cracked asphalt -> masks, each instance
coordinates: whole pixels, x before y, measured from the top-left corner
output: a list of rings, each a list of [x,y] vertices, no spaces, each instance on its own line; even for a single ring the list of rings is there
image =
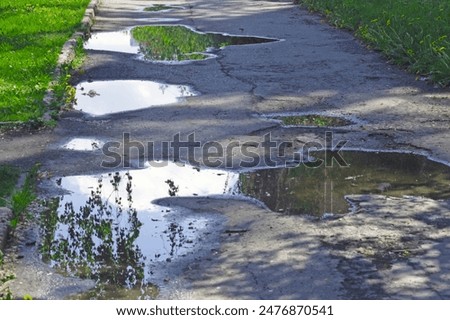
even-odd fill
[[[199,31],[278,38],[281,42],[227,47],[219,51],[217,58],[185,64],[171,65],[146,62],[125,53],[89,50],[81,71],[75,75],[73,82],[107,80],[149,80],[172,84],[188,85],[201,94],[178,103],[93,118],[79,111],[65,111],[55,130],[35,133],[3,133],[0,141],[1,161],[24,165],[40,161],[43,169],[50,177],[99,173],[107,170],[99,165],[106,157],[101,153],[64,150],[59,147],[72,138],[94,138],[103,141],[122,141],[123,133],[129,133],[132,139],[143,143],[169,141],[178,132],[184,137],[193,132],[199,142],[217,141],[225,145],[235,141],[262,141],[265,134],[270,132],[274,141],[293,141],[292,152],[306,141],[324,142],[326,130],[333,131],[334,141],[347,140],[346,149],[398,150],[422,154],[444,163],[450,162],[450,140],[448,136],[450,117],[450,92],[416,80],[414,76],[389,63],[377,53],[369,50],[349,33],[329,26],[320,16],[311,14],[288,1],[224,0],[165,1],[185,8],[162,13],[142,11],[149,1],[103,0],[98,8],[92,32],[117,31],[136,25],[167,24],[187,25]],[[281,215],[243,200],[182,198],[161,199],[159,203],[181,210],[220,214],[226,218],[224,229],[247,229],[246,233],[230,234],[224,232],[217,236],[217,244],[196,258],[162,270],[156,283],[162,279],[160,298],[185,299],[450,299],[450,261],[448,256],[450,215],[449,202],[417,198],[354,195],[348,198],[355,208],[355,212],[335,220],[312,221],[309,217]],[[351,119],[354,124],[339,128],[285,128],[262,117],[267,114],[286,112],[314,113]],[[15,285],[17,293],[33,290],[38,298],[61,298],[71,292],[87,288],[85,284],[58,291],[53,272],[46,276]],[[17,278],[28,269],[46,270],[33,252],[30,258],[16,261]],[[43,182],[42,195],[53,193]],[[160,18],[179,19],[169,23],[155,20]],[[130,159],[142,161],[136,154],[129,154]]]

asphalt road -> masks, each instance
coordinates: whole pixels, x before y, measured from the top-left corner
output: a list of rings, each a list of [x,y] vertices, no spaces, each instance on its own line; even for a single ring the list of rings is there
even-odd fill
[[[291,154],[307,142],[325,144],[325,130],[333,132],[333,144],[344,139],[349,149],[408,151],[426,155],[445,163],[450,161],[450,142],[448,135],[450,116],[450,93],[426,83],[390,64],[379,54],[369,50],[349,33],[329,26],[320,16],[311,14],[288,1],[238,1],[224,0],[166,1],[185,8],[161,13],[141,11],[149,2],[103,0],[98,9],[92,32],[120,31],[135,25],[161,24],[158,18],[178,19],[163,23],[186,25],[199,31],[276,38],[277,42],[227,47],[219,51],[216,58],[184,64],[171,65],[138,60],[134,54],[89,50],[81,72],[74,77],[74,82],[112,80],[147,80],[189,86],[199,94],[178,103],[95,117],[76,111],[64,112],[55,130],[38,133],[3,133],[0,143],[2,161],[25,165],[39,161],[48,177],[99,173],[112,170],[101,166],[102,160],[112,160],[99,150],[88,152],[62,149],[62,145],[74,138],[98,139],[103,142],[122,142],[126,132],[134,142],[160,144],[179,134],[185,141],[191,132],[201,144],[213,141],[225,146],[238,142],[261,143],[269,131],[274,142],[292,142],[285,154]],[[335,220],[313,221],[307,217],[279,215],[248,201],[236,200],[179,198],[159,201],[170,207],[204,213],[217,213],[227,218],[221,228],[247,230],[238,234],[219,233],[213,248],[200,248],[196,259],[169,266],[154,281],[162,287],[161,297],[177,299],[191,298],[206,299],[446,299],[450,297],[449,264],[446,248],[449,244],[449,204],[444,201],[367,196],[349,198],[357,213]],[[287,128],[266,119],[264,115],[289,112],[333,116],[351,120],[353,124],[338,128]],[[119,151],[136,167],[148,159],[134,150]],[[37,297],[58,298],[58,290],[41,290]],[[43,181],[42,194],[52,194],[50,183]],[[158,159],[165,153],[159,148],[155,154]],[[18,260],[17,271],[26,270]],[[264,159],[264,147],[256,151]],[[21,285],[16,290],[30,290]]]

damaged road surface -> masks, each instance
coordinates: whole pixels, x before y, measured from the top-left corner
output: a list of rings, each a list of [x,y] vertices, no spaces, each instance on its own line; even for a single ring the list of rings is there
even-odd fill
[[[450,94],[445,89],[438,89],[387,63],[381,56],[364,48],[351,34],[329,27],[324,21],[288,1],[174,0],[163,3],[171,10],[144,10],[159,3],[124,0],[103,0],[97,11],[91,39],[86,41],[86,57],[81,71],[73,78],[78,100],[72,110],[63,112],[56,130],[33,136],[4,136],[0,142],[5,162],[28,164],[31,160],[42,162],[40,190],[48,208],[35,208],[38,223],[20,231],[8,249],[17,278],[10,286],[16,296],[30,295],[37,299],[84,298],[134,299],[450,299],[450,141],[447,136],[450,120]],[[332,157],[324,162],[319,152],[330,152]],[[167,50],[176,36],[179,44]],[[105,48],[102,35],[109,39]]]

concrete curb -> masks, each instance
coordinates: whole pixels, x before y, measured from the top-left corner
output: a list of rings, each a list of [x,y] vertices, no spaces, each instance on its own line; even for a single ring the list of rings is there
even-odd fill
[[[4,250],[10,229],[10,225],[9,223],[12,217],[12,210],[8,208],[4,207],[0,207],[0,251],[3,252]]]
[[[90,29],[94,23],[96,11],[99,4],[100,0],[92,0],[87,7],[84,15],[81,22],[81,31],[75,32],[69,40],[65,42],[63,46],[60,54],[58,60],[57,65],[54,72],[54,78],[49,87],[47,91],[43,100],[46,106],[50,106],[54,100],[54,96],[52,88],[59,80],[62,74],[63,67],[71,62],[75,57],[75,50],[78,39],[83,37],[90,32]],[[47,121],[51,119],[50,112],[48,111],[44,114],[43,119]]]

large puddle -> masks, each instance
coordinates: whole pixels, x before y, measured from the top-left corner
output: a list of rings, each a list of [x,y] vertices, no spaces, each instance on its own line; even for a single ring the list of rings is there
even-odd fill
[[[144,59],[154,61],[176,62],[207,59],[214,56],[214,52],[226,46],[264,43],[278,41],[278,39],[260,37],[244,36],[238,36],[216,33],[203,33],[195,31],[188,27],[184,26],[140,26],[131,29],[118,32],[106,32],[93,34],[92,36],[85,44],[85,49],[111,51],[138,54]]]
[[[163,261],[176,263],[177,258],[193,253],[200,240],[212,232],[210,224],[211,217],[197,214],[181,214],[151,203],[155,199],[173,196],[203,196],[213,194],[233,193],[231,188],[237,185],[238,174],[216,170],[199,170],[195,168],[172,163],[163,166],[159,165],[140,170],[115,172],[99,176],[70,176],[56,180],[57,185],[69,192],[59,198],[54,204],[55,210],[42,216],[44,238],[42,252],[44,259],[61,272],[85,278],[92,278],[101,286],[117,287],[117,295],[123,287],[136,295],[133,299],[153,296],[154,288],[151,284],[155,264]]]
[[[181,257],[191,254],[203,246],[201,239],[211,233],[211,227],[218,218],[205,214],[185,214],[151,203],[157,199],[168,197],[199,196],[221,196],[256,199],[265,204],[270,210],[284,214],[306,214],[319,218],[329,214],[345,214],[350,210],[344,195],[355,194],[380,194],[396,196],[421,196],[436,199],[450,199],[450,168],[421,156],[397,153],[341,152],[342,157],[350,166],[338,166],[330,155],[316,154],[314,160],[323,159],[328,165],[315,168],[302,164],[293,168],[258,169],[254,171],[241,173],[212,169],[201,169],[187,165],[171,163],[152,165],[142,170],[122,171],[96,176],[71,176],[56,180],[57,184],[68,192],[58,199],[55,212],[43,215],[44,243],[42,247],[43,256],[52,266],[65,273],[95,279],[100,284],[128,290],[127,298],[151,298],[155,289],[151,284],[155,263],[161,262],[174,263]]]
[[[76,103],[73,108],[95,116],[134,110],[155,106],[171,104],[181,101],[184,97],[197,95],[189,86],[179,85],[173,85],[150,81],[132,80],[114,80],[112,81],[103,81],[85,82],[79,83],[76,87]]]
[[[326,214],[343,214],[349,212],[349,204],[345,199],[345,195],[356,194],[380,194],[400,197],[405,196],[420,196],[435,199],[450,199],[450,167],[430,160],[423,156],[401,153],[352,152],[348,151],[340,153],[349,166],[340,166],[331,159],[332,155],[327,155],[328,159],[322,154],[317,155],[318,159],[334,164],[328,167],[324,165],[316,168],[301,165],[294,168],[264,169],[242,174],[240,178],[240,191],[244,194],[260,200],[272,211],[290,214],[307,214],[320,217]]]

